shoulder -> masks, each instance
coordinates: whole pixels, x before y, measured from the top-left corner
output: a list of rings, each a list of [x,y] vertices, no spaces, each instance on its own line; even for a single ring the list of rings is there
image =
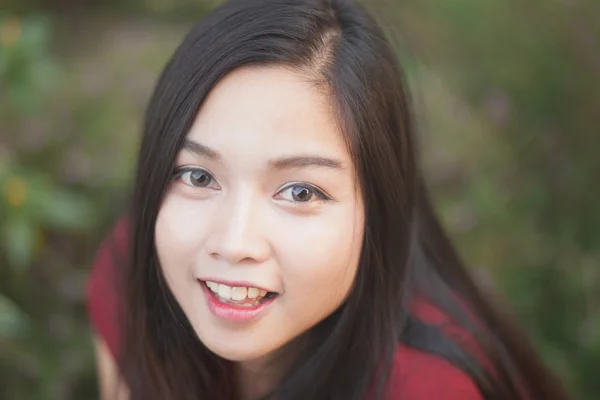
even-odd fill
[[[484,400],[473,380],[464,372],[440,357],[423,352],[400,344],[395,353],[389,382],[387,400]]]
[[[104,239],[95,256],[88,279],[87,288],[87,310],[91,325],[96,335],[105,342],[113,357],[118,353],[119,333],[117,317],[119,308],[118,303],[119,299],[117,287],[118,273],[117,269],[126,256],[128,244],[128,221],[122,218],[114,227],[108,237]]]
[[[441,357],[412,348],[400,342],[394,355],[387,394],[387,400],[484,400],[475,383],[468,374]],[[412,312],[425,322],[437,325],[452,326],[450,335],[460,337],[468,342],[469,334],[464,330],[448,324],[451,320],[443,311],[427,302],[418,301],[413,304]]]

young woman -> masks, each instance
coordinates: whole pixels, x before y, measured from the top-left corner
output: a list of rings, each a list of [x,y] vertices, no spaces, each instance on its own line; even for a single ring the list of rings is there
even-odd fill
[[[147,111],[131,210],[100,250],[90,279],[89,308],[95,331],[101,389],[105,399],[399,399],[422,400],[449,399],[566,399],[559,384],[542,367],[524,336],[486,300],[468,274],[434,216],[416,160],[413,122],[405,85],[394,52],[373,20],[355,3],[339,0],[242,0],[225,2],[189,33],[164,70]]]

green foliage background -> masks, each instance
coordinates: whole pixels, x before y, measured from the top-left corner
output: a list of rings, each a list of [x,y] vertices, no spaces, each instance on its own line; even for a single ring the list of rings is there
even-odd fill
[[[593,1],[523,0],[441,0],[399,1],[374,0],[370,2],[399,50],[400,58],[410,78],[419,119],[423,157],[435,199],[447,225],[466,260],[484,280],[493,281],[533,339],[545,362],[561,377],[576,398],[591,400],[600,397],[600,381],[595,377],[600,361],[600,218],[600,158],[597,154],[600,143],[600,3]],[[144,107],[159,72],[189,27],[217,2],[194,0],[61,1],[3,0],[0,6],[0,399],[89,399],[97,397],[93,356],[85,310],[85,282],[97,245],[121,211],[129,193]]]

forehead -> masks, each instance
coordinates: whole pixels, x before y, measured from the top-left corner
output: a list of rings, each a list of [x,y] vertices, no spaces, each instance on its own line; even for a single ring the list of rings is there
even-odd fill
[[[312,153],[317,152],[348,160],[345,144],[334,115],[331,102],[324,91],[318,89],[304,76],[285,67],[244,67],[230,73],[221,80],[210,93],[201,108],[189,133],[188,138],[215,149],[225,156],[229,154],[237,156],[253,151],[254,155],[277,156],[283,154]]]

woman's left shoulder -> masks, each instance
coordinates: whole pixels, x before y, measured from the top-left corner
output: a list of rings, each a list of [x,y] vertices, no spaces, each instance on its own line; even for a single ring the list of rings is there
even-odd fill
[[[391,400],[484,400],[473,380],[463,371],[441,357],[421,351],[400,343],[395,353],[390,377],[386,399]]]
[[[468,374],[445,359],[437,355],[413,348],[400,341],[395,352],[388,387],[388,400],[442,400],[484,400],[476,384]],[[472,336],[458,325],[441,309],[425,299],[420,298],[411,303],[411,312],[425,323],[438,326],[447,334],[462,343],[467,351],[471,352],[480,358],[482,362],[486,364]]]

